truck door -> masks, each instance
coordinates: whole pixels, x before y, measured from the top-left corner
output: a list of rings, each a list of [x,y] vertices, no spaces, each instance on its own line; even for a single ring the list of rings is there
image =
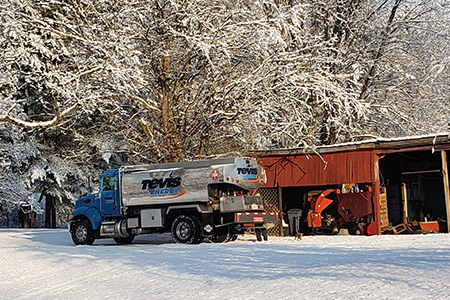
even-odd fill
[[[120,215],[119,193],[118,186],[118,181],[117,176],[105,176],[102,181],[101,202],[101,211],[103,216],[116,216]]]

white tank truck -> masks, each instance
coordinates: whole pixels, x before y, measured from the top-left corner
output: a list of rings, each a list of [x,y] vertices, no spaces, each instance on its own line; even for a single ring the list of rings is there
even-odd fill
[[[237,235],[242,234],[250,227],[257,229],[264,229],[271,223],[278,222],[278,213],[265,213],[263,201],[257,189],[266,182],[265,172],[254,158],[238,158],[122,167],[118,169],[105,171],[101,179],[100,192],[82,197],[76,201],[75,209],[69,217],[69,228],[74,244],[79,245],[91,244],[98,238],[112,238],[119,244],[131,243],[136,235],[155,233],[171,232],[174,241],[178,243],[197,244],[208,238],[214,242],[225,242],[236,239]]]

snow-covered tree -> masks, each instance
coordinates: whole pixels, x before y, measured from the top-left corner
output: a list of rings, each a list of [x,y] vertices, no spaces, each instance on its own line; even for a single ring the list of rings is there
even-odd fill
[[[26,208],[31,210],[25,213],[31,213],[33,212],[42,214],[42,209],[36,202],[31,191],[27,187],[27,183],[24,174],[38,150],[26,141],[26,136],[16,128],[8,128],[4,124],[0,124],[0,227],[19,227],[19,211]]]
[[[33,192],[44,193],[55,203],[67,204],[88,189],[88,177],[95,181],[103,169],[131,163],[187,160],[242,153],[254,148],[307,147],[361,139],[367,136],[393,136],[433,131],[447,127],[449,108],[449,4],[444,0],[391,1],[359,0],[108,0],[6,0],[0,3],[0,116],[2,176],[0,187],[2,198],[14,201],[31,201]]]
[[[375,134],[387,137],[430,133],[449,130],[448,126],[450,109],[449,88],[448,82],[450,73],[448,52],[450,48],[450,2],[443,0],[423,0],[415,1],[398,0],[394,1],[375,1],[371,3],[368,21],[374,32],[368,32],[367,38],[372,49],[372,62],[366,76],[362,95],[372,107],[367,127]],[[367,47],[366,52],[371,53]]]
[[[368,108],[364,100],[358,98],[364,60],[355,59],[354,49],[359,37],[355,32],[359,24],[351,18],[358,13],[357,8],[340,1],[276,1],[270,5],[266,3],[264,8],[270,25],[270,34],[284,42],[279,46],[274,48],[266,58],[264,64],[248,75],[253,80],[245,82],[245,100],[252,109],[241,115],[248,125],[245,138],[251,141],[252,147],[264,148],[269,147],[289,147],[310,146],[347,141],[361,130],[358,120],[364,120]],[[246,130],[245,126],[237,130]]]
[[[2,200],[10,206],[29,200],[32,192],[45,193],[48,202],[66,205],[86,190],[87,177],[99,178],[97,168],[105,168],[102,158],[109,162],[113,151],[121,147],[102,133],[111,134],[108,119],[116,105],[116,99],[126,98],[127,84],[137,72],[135,62],[129,60],[134,54],[122,48],[128,34],[123,33],[129,28],[122,28],[116,17],[120,2],[32,1],[3,1],[0,13],[0,42],[2,49],[0,56],[0,118],[2,129],[2,146],[6,149],[2,158],[6,169],[6,180],[1,182]],[[24,129],[13,131],[5,122]],[[75,165],[91,164],[82,170]],[[21,145],[25,145],[34,151],[28,151]],[[123,77],[123,73],[133,75]],[[15,159],[24,156],[28,159]]]
[[[235,138],[236,133],[232,129],[238,121],[238,116],[249,107],[238,93],[247,88],[240,82],[260,80],[247,75],[265,63],[266,58],[272,54],[270,48],[276,48],[281,42],[277,36],[271,35],[271,25],[258,1],[198,1],[145,1],[147,4],[135,10],[136,34],[140,42],[138,47],[142,53],[140,60],[145,75],[143,84],[145,97],[155,104],[150,107],[141,104],[136,110],[126,136],[136,154],[149,156],[158,161],[172,161],[205,157],[242,149],[241,141],[237,142]]]

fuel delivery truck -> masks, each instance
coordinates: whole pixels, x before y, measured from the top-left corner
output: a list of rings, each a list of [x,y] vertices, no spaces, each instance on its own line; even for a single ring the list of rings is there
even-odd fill
[[[265,213],[263,200],[257,189],[266,182],[265,172],[255,159],[239,157],[239,158],[122,167],[105,171],[101,179],[100,192],[82,197],[76,201],[75,208],[69,217],[69,229],[75,245],[89,245],[99,238],[113,238],[116,243],[121,244],[131,243],[136,235],[144,234],[170,232],[174,241],[178,243],[197,244],[208,238],[214,242],[225,242],[236,239],[237,235],[242,234],[249,228],[263,229],[278,221],[278,213]]]

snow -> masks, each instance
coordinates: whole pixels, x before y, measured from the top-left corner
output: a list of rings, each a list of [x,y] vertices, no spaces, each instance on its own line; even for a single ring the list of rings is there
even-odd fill
[[[246,234],[233,243],[217,244],[206,242],[199,245],[183,245],[173,243],[168,234],[137,237],[133,244],[118,246],[110,239],[98,240],[91,246],[74,246],[66,229],[0,229],[0,299],[238,299],[450,299],[450,235],[446,234],[384,236],[307,236],[298,242],[291,237],[270,237],[268,242],[256,242],[254,235]]]

